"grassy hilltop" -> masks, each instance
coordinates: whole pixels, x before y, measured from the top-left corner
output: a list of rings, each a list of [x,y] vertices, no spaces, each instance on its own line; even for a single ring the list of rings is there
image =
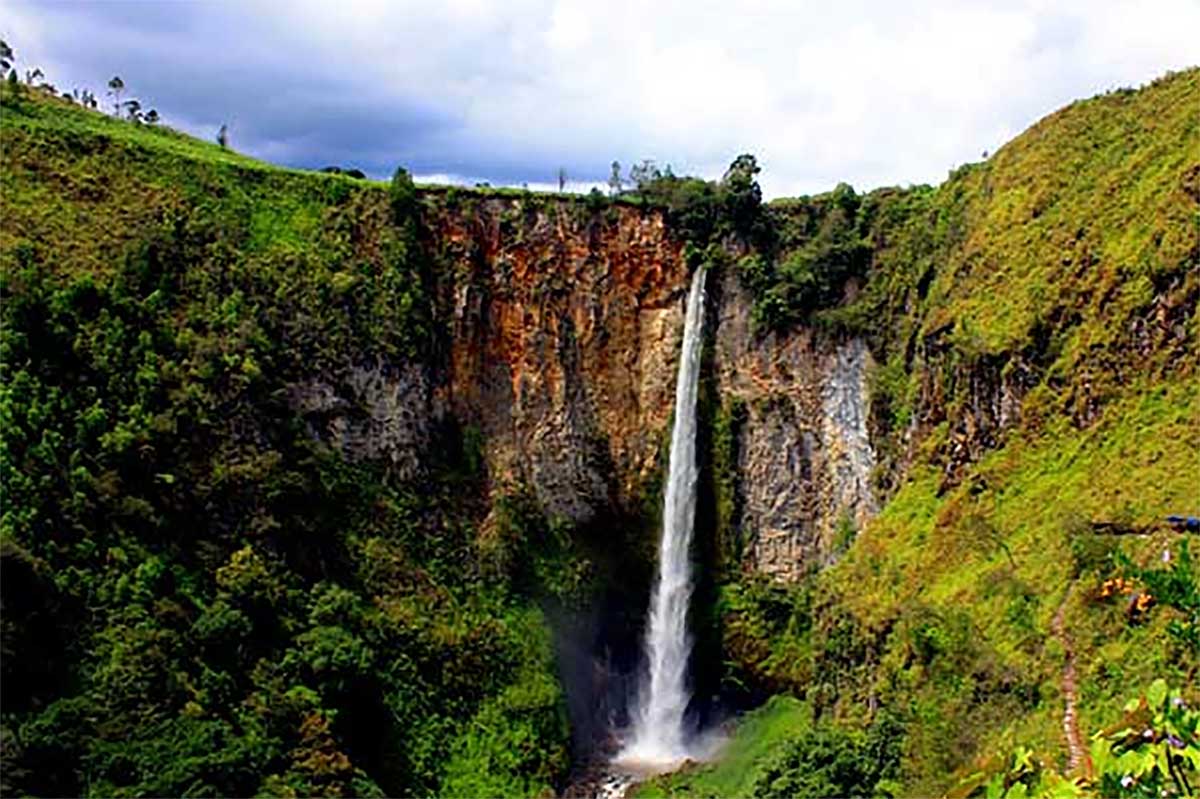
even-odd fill
[[[550,594],[533,572],[556,552],[542,520],[515,502],[496,516],[506,552],[478,553],[475,524],[481,516],[477,446],[452,429],[439,438],[420,480],[395,480],[384,464],[352,463],[314,441],[288,405],[287,386],[310,375],[337,376],[362,363],[427,362],[435,346],[430,258],[417,238],[412,189],[273,167],[167,130],[123,122],[60,101],[5,89],[0,101],[0,258],[3,309],[0,470],[4,493],[0,530],[4,575],[4,791],[48,795],[493,795],[545,793],[569,767],[568,730],[547,627],[534,597]]]

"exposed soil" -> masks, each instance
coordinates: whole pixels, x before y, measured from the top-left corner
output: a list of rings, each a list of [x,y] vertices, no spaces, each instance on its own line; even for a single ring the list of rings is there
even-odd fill
[[[1064,707],[1062,726],[1068,749],[1068,771],[1076,771],[1084,761],[1086,751],[1081,740],[1076,711],[1076,676],[1073,644],[1065,629],[1064,620],[1066,608],[1075,584],[1071,582],[1052,620],[1052,633],[1061,641],[1064,651],[1064,660],[1062,676]]]

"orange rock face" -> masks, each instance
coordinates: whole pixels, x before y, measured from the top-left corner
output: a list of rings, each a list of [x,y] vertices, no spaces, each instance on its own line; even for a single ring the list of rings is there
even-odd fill
[[[583,523],[610,509],[637,513],[643,490],[659,468],[671,412],[689,273],[681,245],[659,212],[619,205],[593,212],[577,201],[538,197],[469,197],[455,204],[444,199],[428,203],[423,221],[439,254],[439,305],[447,316],[449,349],[434,388],[433,407],[482,432],[491,492],[530,489],[547,513]],[[876,510],[869,476],[875,462],[868,435],[866,377],[870,357],[863,342],[821,340],[802,327],[785,336],[758,335],[750,323],[752,300],[731,268],[709,280],[708,341],[713,373],[723,406],[740,399],[746,410],[737,432],[736,486],[742,567],[790,580],[835,558],[852,532]]]
[[[584,523],[608,507],[630,508],[639,488],[658,466],[660,442],[672,407],[675,368],[688,276],[680,242],[670,235],[660,213],[617,205],[593,214],[579,202],[537,198],[470,198],[468,208],[437,204],[424,218],[442,258],[442,306],[450,309],[448,373],[438,388],[438,401],[464,425],[476,425],[484,435],[489,478],[493,489],[530,488],[548,513]]]

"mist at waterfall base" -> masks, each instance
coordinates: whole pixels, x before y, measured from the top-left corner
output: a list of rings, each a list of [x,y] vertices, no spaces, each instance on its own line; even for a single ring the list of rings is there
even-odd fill
[[[613,763],[641,771],[666,771],[687,760],[704,760],[713,755],[721,743],[719,734],[698,735],[688,727],[687,709],[691,698],[687,680],[692,641],[687,624],[693,581],[690,552],[695,516],[699,469],[696,456],[697,412],[705,298],[705,268],[700,268],[694,273],[687,300],[683,338],[676,386],[674,420],[669,454],[657,577],[652,591],[644,644],[647,666],[632,716],[632,726],[621,736],[623,745]]]

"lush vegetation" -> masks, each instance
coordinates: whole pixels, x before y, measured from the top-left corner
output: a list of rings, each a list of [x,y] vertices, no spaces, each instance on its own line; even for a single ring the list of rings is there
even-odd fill
[[[641,799],[670,796],[808,798],[891,794],[896,785],[892,782],[899,760],[898,738],[892,721],[885,717],[862,733],[830,724],[814,722],[809,706],[791,697],[777,694],[762,706],[739,719],[731,739],[724,746],[717,761],[707,764],[689,764],[678,772],[655,779],[637,788],[635,795]]]
[[[477,445],[467,431],[440,428],[419,475],[400,475],[385,461],[353,460],[317,439],[289,404],[290,387],[316,376],[335,385],[357,367],[394,371],[427,361],[442,335],[434,323],[431,261],[421,245],[414,187],[402,171],[388,189],[343,177],[279,170],[165,130],[124,122],[10,87],[0,96],[3,144],[0,245],[3,385],[0,389],[0,558],[3,564],[3,792],[40,795],[528,795],[550,791],[569,767],[566,713],[540,600],[579,591],[587,572],[545,565],[550,557],[579,566],[566,536],[516,495],[504,507],[495,537],[482,537]]]
[[[275,168],[160,127],[118,120],[10,84],[0,96],[0,446],[4,792],[52,795],[533,795],[557,788],[569,767],[565,711],[543,607],[580,600],[594,577],[567,527],[544,516],[520,486],[487,508],[481,483],[478,432],[447,422],[432,429],[428,455],[414,474],[328,446],[291,404],[293,388],[315,378],[335,387],[365,367],[391,378],[430,368],[445,347],[437,287],[440,266],[420,222],[423,201],[464,208],[493,189],[417,190],[403,170],[388,184]],[[645,795],[929,795],[954,789],[994,796],[1091,789],[1107,795],[1183,795],[1196,788],[1195,666],[1200,660],[1200,598],[1194,551],[1159,523],[1167,512],[1195,513],[1200,420],[1195,388],[1200,350],[1200,169],[1199,70],[1077,104],[1046,119],[984,163],[957,169],[942,186],[831,194],[763,205],[752,156],[740,156],[716,184],[641,167],[632,192],[580,199],[578,214],[601,214],[614,203],[661,206],[694,260],[734,271],[753,294],[759,331],[865,335],[873,352],[872,417],[886,507],[864,531],[848,530],[841,562],[795,586],[778,586],[741,574],[734,467],[745,407],[706,395],[715,551],[721,570],[711,617],[725,697],[748,705],[776,697],[742,722],[723,760],[645,786]],[[1088,772],[1070,775],[1061,726],[1069,665],[1082,729],[1099,729]],[[1018,418],[1002,427],[985,406],[1008,391]],[[1135,685],[1150,686],[1142,703],[1123,704]]]
[[[816,198],[781,202],[771,208],[768,218],[776,235],[770,240],[772,247],[762,248],[742,258],[739,264],[740,277],[755,295],[754,320],[760,328],[780,330],[809,319],[819,311],[839,306],[848,286],[865,278],[872,253],[867,235],[878,205],[878,196],[869,197],[867,203],[847,184],[840,184],[833,192]]]
[[[806,698],[817,717],[863,732],[885,713],[896,722],[903,752],[897,782],[903,794],[940,794],[988,757],[1023,744],[1047,774],[1068,771],[1063,725],[1066,668],[1076,674],[1075,711],[1083,730],[1100,728],[1119,715],[1129,689],[1165,677],[1195,706],[1197,571],[1185,540],[1162,521],[1170,513],[1195,513],[1200,472],[1200,410],[1195,389],[1200,358],[1200,216],[1197,212],[1200,120],[1191,112],[1200,97],[1200,69],[1166,77],[1137,92],[1121,91],[1076,104],[1047,118],[982,164],[959,168],[941,187],[881,190],[859,198],[843,186],[830,195],[771,204],[776,248],[743,258],[740,273],[755,293],[757,318],[766,331],[807,324],[823,335],[863,334],[873,351],[872,420],[881,456],[878,485],[889,501],[834,567],[790,589],[740,580],[722,587],[721,605],[729,690],[751,697],[785,690]],[[1001,425],[994,404],[1015,397],[1014,417]],[[716,439],[714,463],[732,446]]]
[[[1026,797],[1072,797],[1098,794],[1107,797],[1177,797],[1192,796],[1200,776],[1200,712],[1190,706],[1178,690],[1171,690],[1163,679],[1158,679],[1140,696],[1127,702],[1119,721],[1093,734],[1089,753],[1079,775],[1067,778],[1029,748],[1019,746],[1010,754],[986,764],[984,768],[966,776],[950,794],[956,797],[986,797],[990,799],[1022,799]]]

